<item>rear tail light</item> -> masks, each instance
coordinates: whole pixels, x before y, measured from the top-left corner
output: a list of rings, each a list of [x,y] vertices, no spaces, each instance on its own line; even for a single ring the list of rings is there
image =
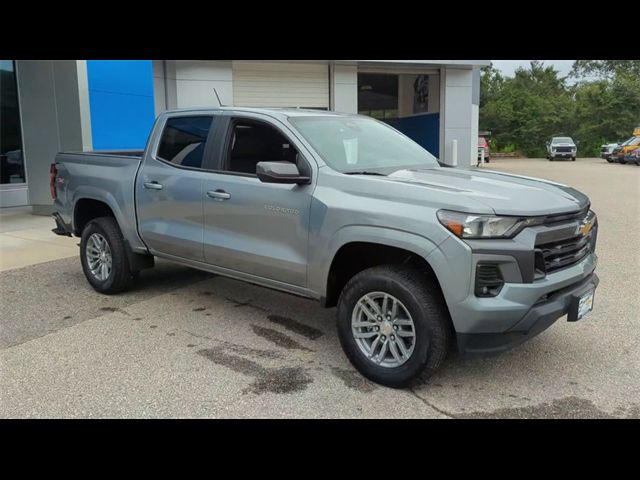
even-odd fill
[[[476,268],[475,295],[478,297],[494,297],[498,295],[504,284],[504,281],[499,267],[497,264],[483,263],[479,263]]]
[[[55,200],[57,197],[55,182],[56,182],[57,168],[55,162],[50,165],[50,193],[53,200]]]

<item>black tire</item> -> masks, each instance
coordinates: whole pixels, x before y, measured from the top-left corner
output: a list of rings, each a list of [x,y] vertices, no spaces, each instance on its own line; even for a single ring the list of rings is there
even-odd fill
[[[571,160],[572,161],[576,162],[574,161],[576,161],[576,157],[572,157]]]
[[[121,292],[129,288],[133,282],[136,273],[131,271],[123,236],[117,223],[113,217],[100,217],[93,220],[86,225],[82,233],[80,245],[80,255],[83,271],[88,281],[95,290],[104,294],[113,294]],[[111,252],[112,260],[111,272],[106,280],[102,281],[97,278],[92,274],[87,261],[86,251],[88,238],[94,233],[98,233],[105,238],[109,246]]]
[[[449,313],[439,288],[434,282],[427,279],[426,273],[411,267],[399,265],[384,265],[370,268],[355,275],[345,286],[338,301],[337,324],[339,339],[346,356],[358,371],[367,378],[382,385],[395,388],[405,387],[418,377],[425,379],[434,373],[444,361],[452,343],[452,326]],[[366,294],[372,292],[382,292],[391,294],[403,303],[413,319],[415,327],[415,346],[412,354],[402,365],[395,367],[384,367],[373,363],[359,348],[353,335],[351,324],[351,317],[358,301]]]
[[[549,161],[554,161],[553,157],[549,157]]]
[[[486,163],[490,163],[490,158],[488,157],[486,157],[485,160]]]

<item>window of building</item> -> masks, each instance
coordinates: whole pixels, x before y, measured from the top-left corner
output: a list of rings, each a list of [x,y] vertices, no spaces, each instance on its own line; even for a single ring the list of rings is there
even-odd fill
[[[291,143],[283,134],[273,127],[259,121],[243,120],[236,120],[233,125],[233,129],[231,133],[228,157],[226,166],[226,170],[241,173],[256,174],[256,163],[264,161],[286,161],[297,164],[301,168],[297,151]]]
[[[157,154],[158,158],[177,165],[194,168],[202,168],[203,159],[206,142],[213,118],[212,116],[186,116],[184,117],[176,117],[168,119],[162,134]]]
[[[1,108],[0,115],[0,184],[16,184],[25,183],[25,170],[22,146],[22,136],[15,69],[15,63],[11,60],[0,60],[0,104]]]
[[[399,76],[395,74],[358,73],[358,113],[370,116],[381,120],[394,118],[398,118],[399,96]]]

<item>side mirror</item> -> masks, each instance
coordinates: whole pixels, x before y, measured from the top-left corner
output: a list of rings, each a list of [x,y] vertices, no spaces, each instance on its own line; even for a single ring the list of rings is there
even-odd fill
[[[256,166],[256,173],[261,182],[268,183],[291,184],[306,184],[310,183],[310,177],[301,175],[298,168],[294,163],[283,161],[281,162],[259,162]]]

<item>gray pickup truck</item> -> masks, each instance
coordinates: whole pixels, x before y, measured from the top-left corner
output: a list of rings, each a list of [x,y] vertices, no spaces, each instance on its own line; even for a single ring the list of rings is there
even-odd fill
[[[337,328],[341,344],[349,360],[364,376],[387,386],[400,387],[436,371],[452,346],[464,353],[500,351],[526,341],[565,315],[574,322],[591,310],[598,279],[595,273],[597,221],[586,196],[566,185],[503,173],[447,168],[423,148],[388,125],[368,117],[301,109],[253,109],[232,107],[165,112],[156,121],[144,151],[59,153],[51,167],[51,189],[55,204],[56,234],[80,236],[80,261],[89,283],[99,292],[110,294],[126,290],[140,270],[154,266],[154,257],[318,300],[323,307],[337,306]]]

